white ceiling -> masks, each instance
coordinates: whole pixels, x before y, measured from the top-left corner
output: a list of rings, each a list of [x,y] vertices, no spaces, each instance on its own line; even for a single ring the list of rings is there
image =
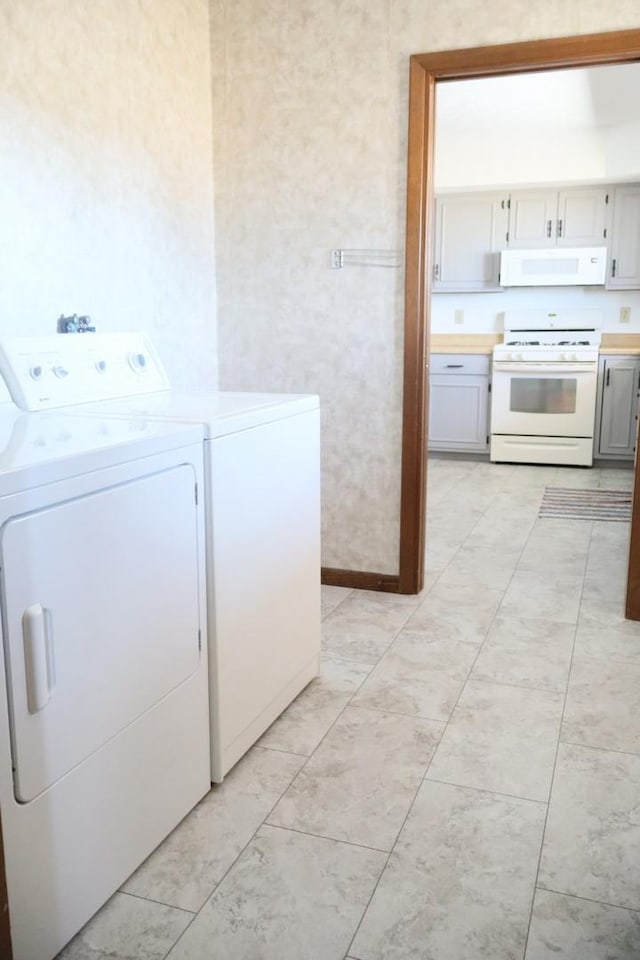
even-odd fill
[[[499,126],[546,129],[573,127],[609,127],[639,122],[640,106],[638,95],[640,88],[640,63],[559,70],[515,75],[438,83],[436,89],[436,121],[439,127],[489,128]]]

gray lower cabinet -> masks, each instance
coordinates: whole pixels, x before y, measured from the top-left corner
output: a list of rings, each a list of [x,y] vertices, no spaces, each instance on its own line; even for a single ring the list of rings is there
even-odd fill
[[[488,436],[490,356],[468,355],[433,354],[430,363],[429,424],[428,449],[434,451],[486,452],[489,448]]]
[[[599,369],[598,408],[599,420],[597,456],[610,458],[633,459],[636,441],[638,406],[638,399],[640,392],[640,357],[609,357],[605,356],[600,358]]]

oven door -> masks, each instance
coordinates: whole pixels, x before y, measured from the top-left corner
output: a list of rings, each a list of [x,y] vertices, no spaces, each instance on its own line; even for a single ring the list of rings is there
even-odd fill
[[[597,376],[597,362],[519,362],[493,361],[491,428],[493,434],[528,436],[593,438],[594,429]]]

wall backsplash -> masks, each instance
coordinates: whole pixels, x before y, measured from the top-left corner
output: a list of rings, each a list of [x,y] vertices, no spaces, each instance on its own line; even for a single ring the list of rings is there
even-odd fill
[[[89,313],[100,331],[142,329],[151,332],[176,386],[215,386],[217,373],[209,33],[207,0],[91,0],[50,0],[46,3],[2,3],[0,10],[0,334],[54,333],[58,314]]]
[[[433,333],[451,333],[456,334],[502,332],[502,313],[511,310],[534,309],[557,310],[562,309],[569,310],[580,309],[597,310],[601,313],[604,332],[625,334],[640,333],[640,290],[614,291],[583,287],[548,288],[507,289],[494,293],[459,293],[433,294],[431,304],[431,328]],[[620,311],[622,307],[630,307],[630,322],[620,323]],[[455,323],[455,317],[461,310],[463,314],[463,323]]]
[[[568,0],[539,3],[474,0],[303,0],[262,3],[252,0],[212,0],[212,29],[220,374],[223,387],[313,391],[320,394],[323,413],[323,562],[330,566],[398,573],[403,335],[402,270],[360,267],[331,271],[328,254],[333,247],[402,250],[404,245],[407,119],[409,55],[414,53],[640,26],[640,10],[635,0]]]

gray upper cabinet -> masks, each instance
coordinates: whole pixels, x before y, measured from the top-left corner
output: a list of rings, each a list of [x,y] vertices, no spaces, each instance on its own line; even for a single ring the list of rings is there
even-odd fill
[[[601,357],[599,368],[599,410],[600,416],[598,449],[597,454],[601,457],[632,459],[634,455],[636,439],[638,403],[638,396],[640,389],[640,357]]]
[[[606,235],[608,198],[612,188],[606,187],[586,187],[556,191],[533,190],[511,192],[508,248],[526,248],[596,246],[606,244]]]
[[[640,288],[640,186],[606,186],[595,186],[541,189],[468,192],[438,196],[435,202],[433,265],[433,292],[471,292],[500,290],[500,251],[509,248],[533,249],[551,247],[607,246],[610,252],[608,288]]]
[[[510,198],[510,213],[508,235],[508,247],[513,248],[539,248],[556,245],[556,229],[558,198],[557,191],[548,192],[536,190],[511,193]]]
[[[640,287],[640,185],[619,185],[613,190],[613,220],[607,281],[607,289],[634,289]]]
[[[508,223],[508,194],[482,192],[438,197],[435,204],[435,226],[433,268],[433,288],[434,292],[499,290],[500,251],[505,248]]]

